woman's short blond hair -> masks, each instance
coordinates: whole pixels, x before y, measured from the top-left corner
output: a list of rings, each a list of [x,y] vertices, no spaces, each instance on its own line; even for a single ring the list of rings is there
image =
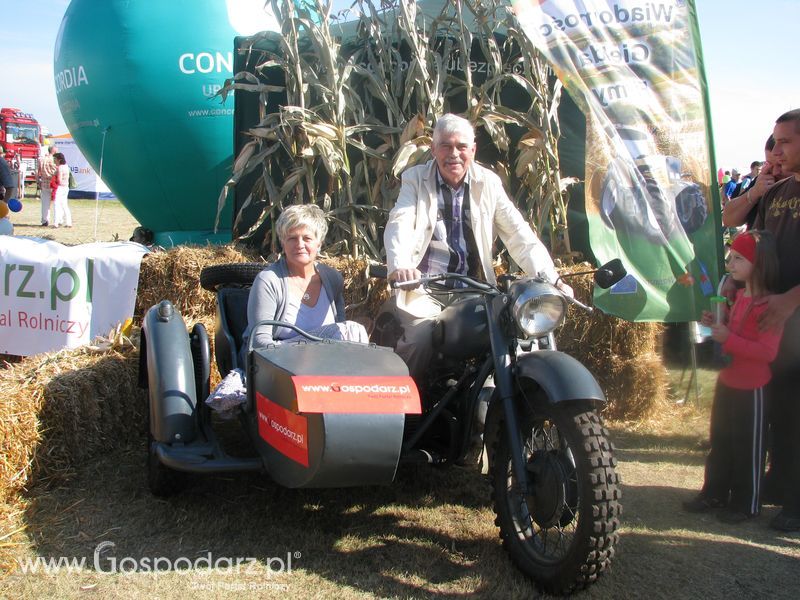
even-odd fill
[[[328,228],[325,214],[321,208],[314,204],[301,204],[299,205],[292,205],[284,209],[279,216],[275,225],[278,238],[283,243],[287,235],[290,230],[299,227],[305,227],[311,230],[319,241],[323,242],[327,233]]]

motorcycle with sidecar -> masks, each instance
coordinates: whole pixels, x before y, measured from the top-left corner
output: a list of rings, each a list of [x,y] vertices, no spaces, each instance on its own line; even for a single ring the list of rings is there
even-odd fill
[[[180,491],[187,475],[239,471],[262,471],[279,485],[294,488],[362,486],[391,483],[400,464],[412,462],[445,466],[482,463],[491,481],[493,506],[503,545],[515,564],[544,591],[563,595],[591,584],[613,559],[621,508],[613,448],[598,412],[606,398],[593,376],[579,361],[556,349],[554,333],[566,316],[569,303],[592,310],[566,295],[542,276],[530,278],[501,277],[496,285],[457,274],[432,275],[418,282],[432,295],[449,297],[433,331],[434,360],[419,391],[393,346],[401,332],[390,311],[378,315],[369,344],[319,339],[287,323],[266,320],[256,326],[290,326],[301,334],[298,342],[241,351],[249,287],[263,265],[247,263],[206,267],[201,273],[201,286],[216,293],[215,359],[222,376],[239,367],[246,372],[246,400],[236,412],[240,425],[254,451],[252,456],[232,456],[223,448],[204,400],[210,393],[211,343],[205,328],[198,323],[188,332],[181,315],[167,299],[150,308],[143,321],[140,358],[140,382],[149,389],[147,471],[150,490],[160,496]],[[593,271],[596,284],[608,288],[626,275],[617,259]],[[385,267],[376,266],[369,275],[385,277]]]

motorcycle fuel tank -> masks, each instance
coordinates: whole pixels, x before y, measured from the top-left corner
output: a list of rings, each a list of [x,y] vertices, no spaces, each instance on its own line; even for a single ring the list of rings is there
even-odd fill
[[[436,350],[449,357],[460,359],[467,359],[482,355],[490,350],[486,311],[482,297],[476,296],[470,296],[456,301],[442,310],[434,329],[433,338],[433,344]]]

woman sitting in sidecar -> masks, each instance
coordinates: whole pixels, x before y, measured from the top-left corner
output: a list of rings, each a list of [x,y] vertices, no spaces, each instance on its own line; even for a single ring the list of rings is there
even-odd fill
[[[343,293],[343,278],[338,271],[316,261],[319,250],[327,232],[327,224],[324,212],[315,204],[291,205],[281,213],[275,224],[276,232],[284,252],[280,259],[260,272],[253,281],[247,301],[247,325],[243,333],[237,363],[240,367],[232,369],[206,401],[209,406],[223,413],[245,401],[244,368],[249,347],[255,349],[293,341],[302,341],[308,339],[295,330],[278,325],[263,325],[256,327],[262,321],[279,321],[291,324],[316,337],[368,343],[368,335],[362,324],[346,320]]]
[[[322,210],[314,205],[295,205],[282,212],[275,226],[285,254],[275,264],[243,263],[206,266],[200,273],[200,286],[216,293],[217,311],[214,354],[219,371],[229,385],[220,395],[229,396],[220,407],[209,401],[211,343],[203,324],[196,323],[188,335],[182,316],[167,299],[148,310],[143,323],[141,348],[140,379],[148,389],[148,481],[153,494],[166,495],[180,490],[185,484],[184,474],[264,470],[275,482],[288,487],[318,487],[387,484],[393,480],[401,453],[405,414],[420,414],[419,396],[403,360],[390,349],[370,344],[362,325],[344,320],[343,277],[335,270],[315,261],[327,228]],[[252,446],[252,456],[230,456],[219,441],[209,407],[227,409],[226,414],[237,419]]]
[[[248,325],[243,335],[243,349],[247,347],[250,336],[254,336],[253,349],[297,338],[299,334],[294,330],[279,326],[261,327],[252,333],[254,325],[264,320],[272,320],[289,322],[318,337],[368,343],[367,331],[359,324],[345,319],[342,276],[335,269],[316,262],[318,252],[327,232],[327,225],[323,211],[315,204],[292,205],[284,210],[276,221],[276,231],[283,250],[283,257],[256,276],[250,291],[247,307]]]

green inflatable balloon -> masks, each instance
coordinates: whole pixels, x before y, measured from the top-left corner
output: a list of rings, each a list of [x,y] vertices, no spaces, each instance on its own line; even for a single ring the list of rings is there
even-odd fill
[[[233,100],[223,104],[214,96],[227,77],[232,77],[234,36],[279,29],[273,16],[264,11],[264,0],[73,0],[66,12],[55,44],[55,83],[59,107],[70,132],[88,161],[142,226],[154,231],[157,244],[168,246],[191,242],[225,242],[231,238],[231,203],[227,202],[216,235],[213,231],[220,191],[230,175],[233,157]]]

